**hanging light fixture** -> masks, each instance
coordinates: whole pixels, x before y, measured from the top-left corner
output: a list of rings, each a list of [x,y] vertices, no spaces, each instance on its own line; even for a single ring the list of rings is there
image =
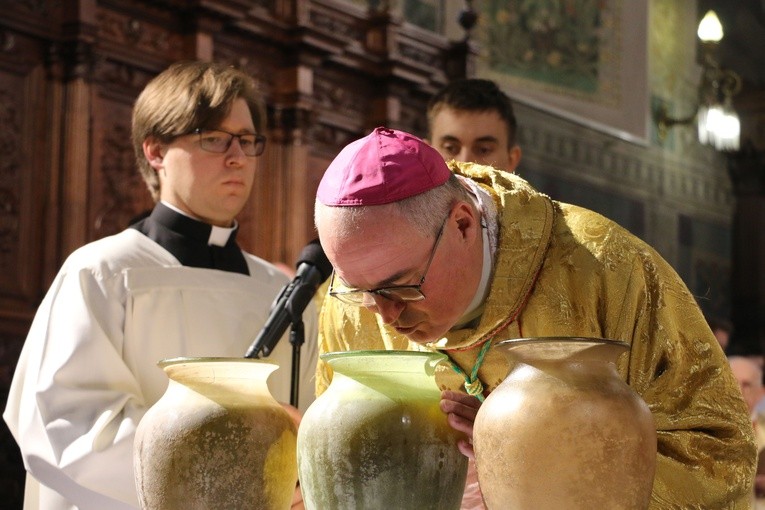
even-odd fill
[[[699,85],[699,104],[695,114],[683,119],[670,118],[667,114],[666,109],[662,108],[657,112],[657,121],[659,137],[663,139],[668,129],[676,124],[688,124],[696,120],[699,143],[710,145],[721,151],[734,151],[740,148],[740,121],[732,103],[732,97],[741,90],[741,77],[732,70],[722,69],[716,57],[718,45],[724,34],[722,26],[716,14],[710,9],[702,19],[698,27],[697,34],[701,42],[702,56],[701,60],[702,70],[701,81]]]
[[[707,43],[713,42],[714,43],[718,43],[722,39],[724,34],[722,26],[716,14],[713,10],[709,10],[702,19],[698,26],[697,35],[702,42]]]

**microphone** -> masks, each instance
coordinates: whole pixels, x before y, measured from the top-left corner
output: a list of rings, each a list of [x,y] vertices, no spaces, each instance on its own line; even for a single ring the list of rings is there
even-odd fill
[[[299,317],[308,305],[319,287],[331,275],[332,267],[317,238],[304,247],[296,263],[297,271],[293,280],[281,290],[265,324],[258,336],[246,352],[245,358],[258,358],[261,350],[264,356],[269,356],[291,323],[294,317]]]

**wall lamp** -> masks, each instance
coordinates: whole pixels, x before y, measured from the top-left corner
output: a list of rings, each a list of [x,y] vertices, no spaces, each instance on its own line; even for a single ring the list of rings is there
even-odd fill
[[[716,14],[710,9],[699,23],[697,34],[701,42],[701,59],[702,71],[698,94],[698,105],[695,113],[685,118],[672,118],[667,114],[666,107],[662,106],[655,112],[659,138],[663,140],[671,126],[697,123],[698,139],[701,144],[710,145],[720,151],[734,151],[740,148],[740,120],[732,105],[732,97],[741,90],[741,77],[733,71],[721,68],[717,58],[717,48],[723,36],[723,28]]]

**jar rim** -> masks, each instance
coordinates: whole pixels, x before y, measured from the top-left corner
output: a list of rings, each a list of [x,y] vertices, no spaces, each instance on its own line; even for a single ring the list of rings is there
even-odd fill
[[[595,345],[607,345],[622,346],[628,349],[630,348],[630,344],[624,341],[605,338],[595,337],[565,336],[550,336],[548,337],[529,337],[509,339],[503,340],[497,343],[496,346],[506,346],[510,348],[517,345],[524,345],[538,343],[548,343],[556,341]]]
[[[244,363],[263,364],[279,366],[278,363],[266,359],[230,357],[175,357],[173,358],[165,358],[156,363],[161,369],[173,365],[188,364],[213,363]]]
[[[410,357],[428,357],[442,359],[446,359],[446,355],[442,353],[434,351],[404,350],[389,350],[381,349],[379,350],[360,350],[338,351],[329,352],[321,354],[320,358],[326,361],[339,358],[361,356],[386,356],[393,357],[397,356]]]
[[[605,338],[583,337],[531,337],[527,338],[509,339],[497,343],[496,347],[511,359],[525,363],[532,360],[536,362],[560,360],[566,359],[570,361],[592,359],[593,355],[597,357],[604,356],[614,362],[623,354],[629,351],[631,347],[629,343]]]
[[[433,377],[437,366],[448,358],[445,354],[434,351],[382,350],[351,350],[325,353],[320,355],[321,359],[332,367],[334,371],[356,379],[369,377],[376,378],[384,378],[395,373],[406,373],[412,375],[418,374],[427,377]]]

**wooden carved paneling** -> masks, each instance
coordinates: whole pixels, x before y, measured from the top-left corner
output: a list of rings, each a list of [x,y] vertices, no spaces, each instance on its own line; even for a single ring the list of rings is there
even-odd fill
[[[165,65],[158,69],[148,70],[131,63],[114,60],[103,55],[96,56],[91,77],[92,83],[98,88],[98,92],[101,96],[110,98],[131,106],[137,96],[144,87]],[[128,120],[132,112],[128,111]]]
[[[368,82],[361,77],[352,73],[335,69],[320,69],[315,71],[313,83],[313,96],[315,109],[329,122],[341,123],[339,119],[345,119],[343,123],[350,130],[358,131],[364,128],[369,111],[369,104],[371,99],[369,92],[371,87]]]
[[[51,214],[47,184],[52,181],[50,167],[55,159],[52,142],[56,129],[51,127],[51,90],[47,83],[44,65],[49,44],[35,34],[41,32],[39,25],[40,17],[47,13],[47,2],[19,3],[15,5],[0,4],[3,14],[0,24],[0,404],[4,408],[12,375],[33,315],[48,284],[46,261],[56,253],[56,235],[45,238],[46,226],[56,214]],[[6,427],[0,424],[0,491],[3,495],[3,506],[7,508],[22,508],[24,471],[18,448]],[[10,26],[26,24],[30,32],[24,32]],[[29,19],[10,17],[13,9]]]
[[[48,157],[50,147],[46,132],[48,124],[45,74],[41,63],[46,53],[43,42],[20,33],[2,31],[6,40],[14,42],[5,45],[0,53],[0,155],[0,258],[0,317],[11,317],[15,324],[0,323],[0,328],[23,329],[35,308],[44,284],[40,277],[43,266],[43,236],[45,220],[44,216],[46,196],[44,183],[48,182]]]
[[[285,248],[282,243],[284,230],[287,222],[284,213],[289,207],[285,197],[285,170],[282,165],[283,153],[285,149],[282,145],[269,143],[263,155],[259,158],[251,195],[247,205],[238,218],[241,225],[241,231],[240,235],[243,248],[267,260],[289,262]]]
[[[214,61],[229,64],[249,74],[255,81],[263,97],[267,99],[273,96],[273,79],[280,65],[284,65],[285,55],[281,48],[270,45],[263,41],[245,38],[241,32],[234,34],[227,32],[215,35],[214,42]]]
[[[342,2],[324,0],[307,3],[308,14],[306,24],[311,30],[305,33],[302,40],[308,44],[314,44],[318,47],[337,53],[354,51],[358,53],[366,37],[366,30],[364,20],[364,11],[355,7]]]
[[[158,19],[162,24],[156,24],[157,18],[148,16],[144,9],[142,18],[132,15],[101,8],[97,11],[96,19],[98,26],[98,36],[97,43],[101,49],[111,55],[120,55],[131,60],[169,62],[186,58],[186,40],[178,21],[180,16],[168,18],[166,13]]]
[[[138,214],[152,207],[153,203],[147,188],[137,169],[130,134],[130,119],[131,109],[129,104],[116,103],[100,97],[94,104],[94,117],[93,174],[90,180],[93,213],[91,219],[92,237],[98,238],[117,233],[125,229]]]
[[[312,153],[319,154],[329,157],[336,155],[339,149],[356,139],[362,136],[361,132],[351,131],[340,126],[338,126],[317,122],[310,130],[312,145]]]
[[[31,34],[49,37],[53,35],[51,31],[58,31],[63,9],[63,0],[0,0],[0,9],[2,13],[0,24],[15,28]]]

